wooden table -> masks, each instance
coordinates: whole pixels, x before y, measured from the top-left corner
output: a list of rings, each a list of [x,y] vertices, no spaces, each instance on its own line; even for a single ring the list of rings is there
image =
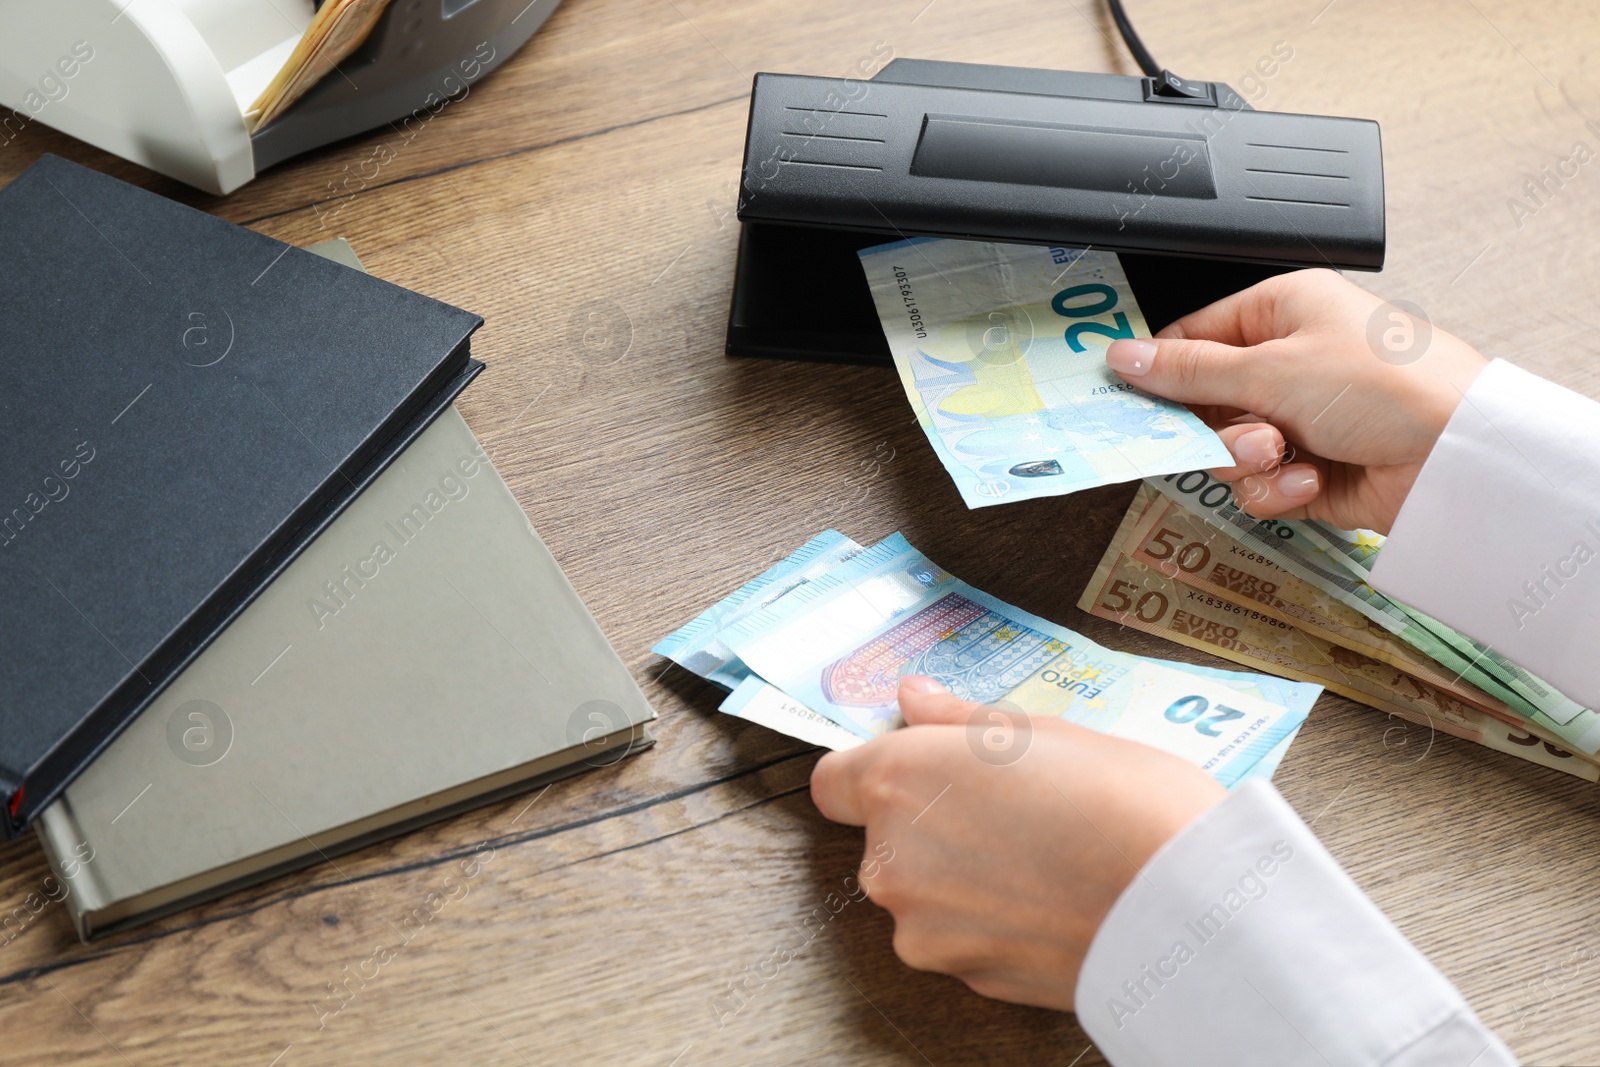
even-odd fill
[[[1133,73],[1106,16],[1092,0],[918,0],[896,5],[837,0],[568,0],[526,50],[408,135],[389,128],[279,166],[226,199],[211,199],[34,124],[0,151],[0,181],[51,150],[296,244],[347,235],[375,274],[485,315],[474,351],[489,367],[459,405],[660,713],[653,752],[461,817],[85,948],[53,905],[0,946],[0,1064],[678,1064],[1101,1064],[1072,1016],[984,1001],[953,980],[908,970],[892,955],[887,913],[853,902],[810,940],[800,924],[855,867],[862,835],[821,820],[806,793],[814,749],[715,712],[719,694],[648,653],[656,639],[826,525],[872,540],[897,530],[970,583],[1116,647],[1163,656],[1206,658],[1084,615],[1074,604],[1132,491],[1128,486],[974,512],[962,507],[887,370],[727,360],[721,351],[737,229],[733,213],[751,75],[760,69],[838,75],[883,54]],[[1600,75],[1593,58],[1600,11],[1581,0],[1532,6],[1487,0],[1232,0],[1224,5],[1140,0],[1133,15],[1156,56],[1182,74],[1228,80],[1269,109],[1369,116],[1383,123],[1390,223],[1387,270],[1356,282],[1423,307],[1437,325],[1577,389],[1600,395],[1595,369],[1600,161],[1530,202],[1523,183],[1572,154],[1575,140],[1600,151]],[[1397,739],[1383,715],[1325,696],[1277,776],[1279,787],[1362,885],[1528,1063],[1600,1063],[1600,1020],[1591,1009],[1600,898],[1600,795],[1593,786],[1446,737]],[[467,853],[489,843],[496,857],[480,878],[335,1015],[318,1018],[329,992]],[[0,912],[20,906],[48,872],[31,838],[0,850]],[[1280,41],[1294,53],[1269,80],[1244,77]],[[743,1011],[719,1021],[719,997],[755,973]],[[582,345],[582,327],[608,328],[611,347]],[[768,958],[804,944],[796,959],[774,974]]]

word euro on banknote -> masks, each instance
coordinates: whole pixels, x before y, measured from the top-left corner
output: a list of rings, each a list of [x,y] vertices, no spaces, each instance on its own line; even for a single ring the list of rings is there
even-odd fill
[[[719,710],[734,717],[747,720],[811,744],[835,750],[856,747],[868,739],[816,713],[756,674],[749,674],[719,706]],[[1230,688],[1289,708],[1297,717],[1309,713],[1321,689],[1274,676],[1223,670],[1175,661],[1155,661],[1173,669],[1216,681]],[[1256,778],[1271,779],[1287,754],[1301,727],[1297,725],[1240,777],[1235,780],[1234,785]]]
[[[1310,537],[1304,524],[1293,520],[1256,520],[1237,506],[1228,483],[1217,481],[1201,470],[1151,480],[1150,484],[1231,537],[1251,547],[1286,570],[1330,593],[1474,685],[1530,716],[1542,710],[1566,723],[1583,709],[1484,646],[1386,597]]]
[[[1286,702],[1281,704],[1218,680],[1098,646],[1078,634],[1003,603],[960,582],[928,560],[897,534],[727,628],[722,639],[754,674],[799,703],[863,737],[875,737],[902,724],[896,697],[900,678],[912,673],[933,677],[963,699],[1063,718],[1106,733],[1146,743],[1194,762],[1227,786],[1242,779],[1302,723],[1319,686],[1264,679]]]
[[[1185,407],[1135,390],[1104,366],[1104,348],[1114,339],[1150,336],[1116,254],[1108,252],[949,240],[915,239],[862,250],[860,256],[889,346],[916,417],[969,508],[1070,493],[1091,487],[1234,462],[1218,437]]]
[[[1322,589],[1286,571],[1260,553],[1235,540],[1185,506],[1162,495],[1145,482],[1136,495],[1112,544],[1123,554],[1182,583],[1253,608],[1313,636],[1389,664],[1490,711],[1513,714],[1509,707],[1463,681],[1460,676],[1423,655],[1390,631]]]

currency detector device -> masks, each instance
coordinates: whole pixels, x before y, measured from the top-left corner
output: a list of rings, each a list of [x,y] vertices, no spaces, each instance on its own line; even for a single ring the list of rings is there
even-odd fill
[[[246,109],[288,59],[324,0],[0,0],[0,146],[6,145],[34,120],[209,193],[228,194],[273,163],[392,122],[402,143],[519,49],[552,14],[560,0],[391,0],[365,41],[280,116],[252,131]],[[376,161],[355,175],[339,175],[338,196],[360,190]]]
[[[727,354],[886,365],[891,359],[856,252],[863,247],[919,236],[1115,250],[1152,330],[1278,272],[1307,267],[1379,271],[1386,251],[1380,127],[1372,120],[1258,112],[1226,84],[1183,80],[1154,64],[1128,27],[1123,34],[1146,74],[1134,77],[895,58],[869,81],[761,73],[754,81],[738,211],[741,231],[726,346]],[[1124,29],[1120,3],[1112,0],[1113,14]]]

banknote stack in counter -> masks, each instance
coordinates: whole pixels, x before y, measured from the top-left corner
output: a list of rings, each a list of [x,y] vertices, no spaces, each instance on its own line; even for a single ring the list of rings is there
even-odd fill
[[[1255,520],[1238,508],[1228,485],[1195,471],[1150,480],[1141,486],[1078,605],[1088,612],[1255,669],[1313,682],[1390,715],[1593,781],[1600,780],[1600,718],[1486,647],[1376,591],[1366,580],[1383,540],[1377,533],[1341,531],[1312,521]]]
[[[865,249],[859,254],[891,353],[917,419],[967,505],[972,508],[1069,493],[1096,486],[1232,463],[1217,435],[1183,406],[1139,391],[1116,376],[1104,364],[1104,349],[1114,339],[1151,336],[1117,256],[1111,252],[950,240],[917,239]]]
[[[1145,658],[1101,647],[1072,631],[1017,609],[966,585],[923,556],[898,533],[869,548],[828,530],[660,642],[653,650],[730,692],[720,710],[820,746],[846,749],[904,724],[896,701],[899,679],[908,675],[931,676],[962,698],[1038,715],[1057,716],[1106,733],[1144,742],[1192,761],[1227,786],[1273,772],[1322,689],[1320,684]],[[975,735],[994,724],[980,719]]]
[[[326,0],[318,9],[285,63],[245,112],[252,133],[265,128],[308,90],[332,72],[338,64],[364,42],[391,0]]]

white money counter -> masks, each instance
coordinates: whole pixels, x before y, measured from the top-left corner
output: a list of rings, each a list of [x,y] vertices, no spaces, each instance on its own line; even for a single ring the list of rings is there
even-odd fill
[[[245,111],[287,61],[317,11],[316,0],[0,0],[0,147],[13,141],[32,123],[39,122],[207,192],[225,194],[251,180],[261,170],[294,155],[416,113],[436,109],[513,55],[553,12],[560,0],[392,0],[367,39],[331,73],[267,126],[252,132]]]

